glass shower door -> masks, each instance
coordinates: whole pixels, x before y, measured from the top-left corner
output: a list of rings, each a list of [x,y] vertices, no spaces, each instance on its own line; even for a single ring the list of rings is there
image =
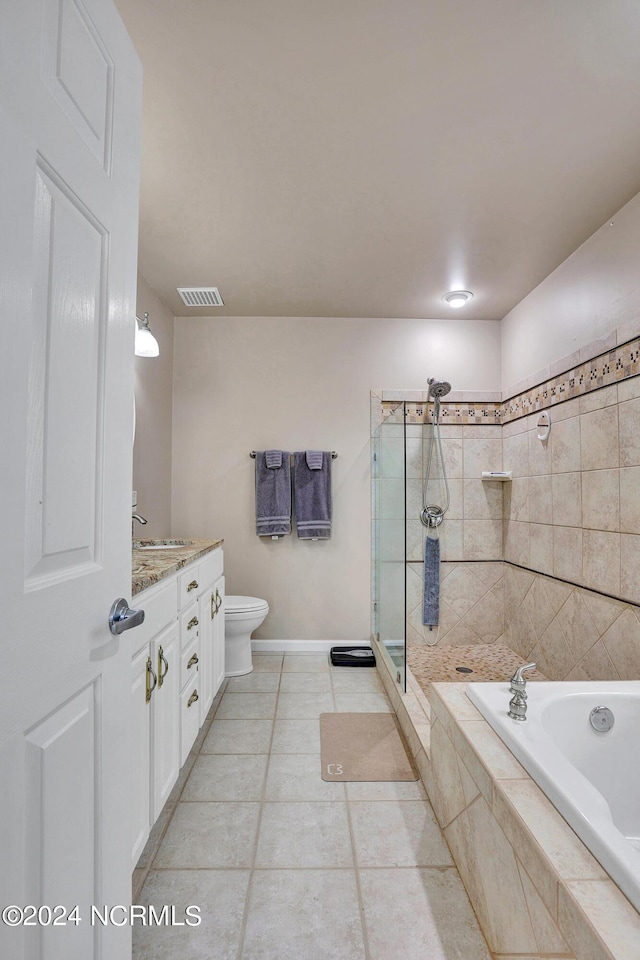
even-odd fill
[[[406,602],[405,567],[406,545],[406,457],[404,404],[400,403],[394,414],[372,432],[372,592],[373,596],[372,631],[388,659],[392,673],[403,691],[406,687]]]

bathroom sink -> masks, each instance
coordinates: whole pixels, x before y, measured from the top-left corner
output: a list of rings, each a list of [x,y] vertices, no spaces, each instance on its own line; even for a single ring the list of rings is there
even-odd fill
[[[165,540],[155,539],[157,540],[133,540],[133,548],[142,551],[152,551],[177,549],[191,545],[192,541],[186,540],[169,539]]]

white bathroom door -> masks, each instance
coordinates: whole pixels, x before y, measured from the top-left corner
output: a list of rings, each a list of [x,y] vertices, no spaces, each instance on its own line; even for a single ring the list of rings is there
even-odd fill
[[[125,960],[130,954],[130,930],[117,910],[106,926],[91,917],[90,906],[130,904],[130,636],[110,634],[106,618],[115,597],[131,598],[130,520],[133,359],[138,210],[141,65],[111,0],[1,0],[0,17],[0,554],[0,911],[0,957],[18,960]]]

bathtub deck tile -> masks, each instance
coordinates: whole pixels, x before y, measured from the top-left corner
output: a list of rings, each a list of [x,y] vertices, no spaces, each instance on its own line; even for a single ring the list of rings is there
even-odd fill
[[[449,682],[439,682],[432,685],[431,690],[447,709],[457,721],[485,721],[480,713],[466,696],[466,686]],[[433,699],[430,695],[429,700],[433,704]]]
[[[558,883],[563,879],[584,879],[603,880],[608,876],[571,828],[550,803],[536,784],[531,779],[496,781],[494,785],[494,815],[514,848],[518,853],[552,918],[557,919]]]
[[[469,721],[483,721],[482,716],[468,699],[464,689],[461,685],[450,683],[436,683],[431,686],[429,693],[432,717],[432,721],[437,718],[442,724],[452,742],[455,738],[456,721],[462,719]]]
[[[492,780],[530,779],[527,773],[488,723],[462,722],[457,725],[455,737],[456,749],[488,801],[492,803]]]
[[[436,719],[431,732],[434,755],[437,759],[432,768],[428,784],[430,797],[441,827],[446,826],[479,795],[479,788],[458,754],[440,722]]]
[[[640,960],[640,916],[611,880],[604,881],[571,881],[561,884],[559,891],[559,918],[569,944],[577,956],[595,960]]]
[[[519,875],[516,858],[510,844],[483,797],[479,797],[445,828],[445,835],[473,904],[490,948],[495,953],[536,953],[538,948]]]
[[[539,953],[546,956],[557,954],[571,955],[571,951],[558,928],[556,923],[547,910],[521,862],[518,860],[518,869],[529,914],[532,924]]]

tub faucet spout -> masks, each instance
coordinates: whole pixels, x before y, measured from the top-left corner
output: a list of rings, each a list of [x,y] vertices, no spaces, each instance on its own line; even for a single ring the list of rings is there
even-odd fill
[[[529,663],[529,664],[518,667],[511,678],[510,683],[510,692],[513,694],[521,694],[526,701],[526,678],[524,677],[524,673],[536,668],[536,663]]]

